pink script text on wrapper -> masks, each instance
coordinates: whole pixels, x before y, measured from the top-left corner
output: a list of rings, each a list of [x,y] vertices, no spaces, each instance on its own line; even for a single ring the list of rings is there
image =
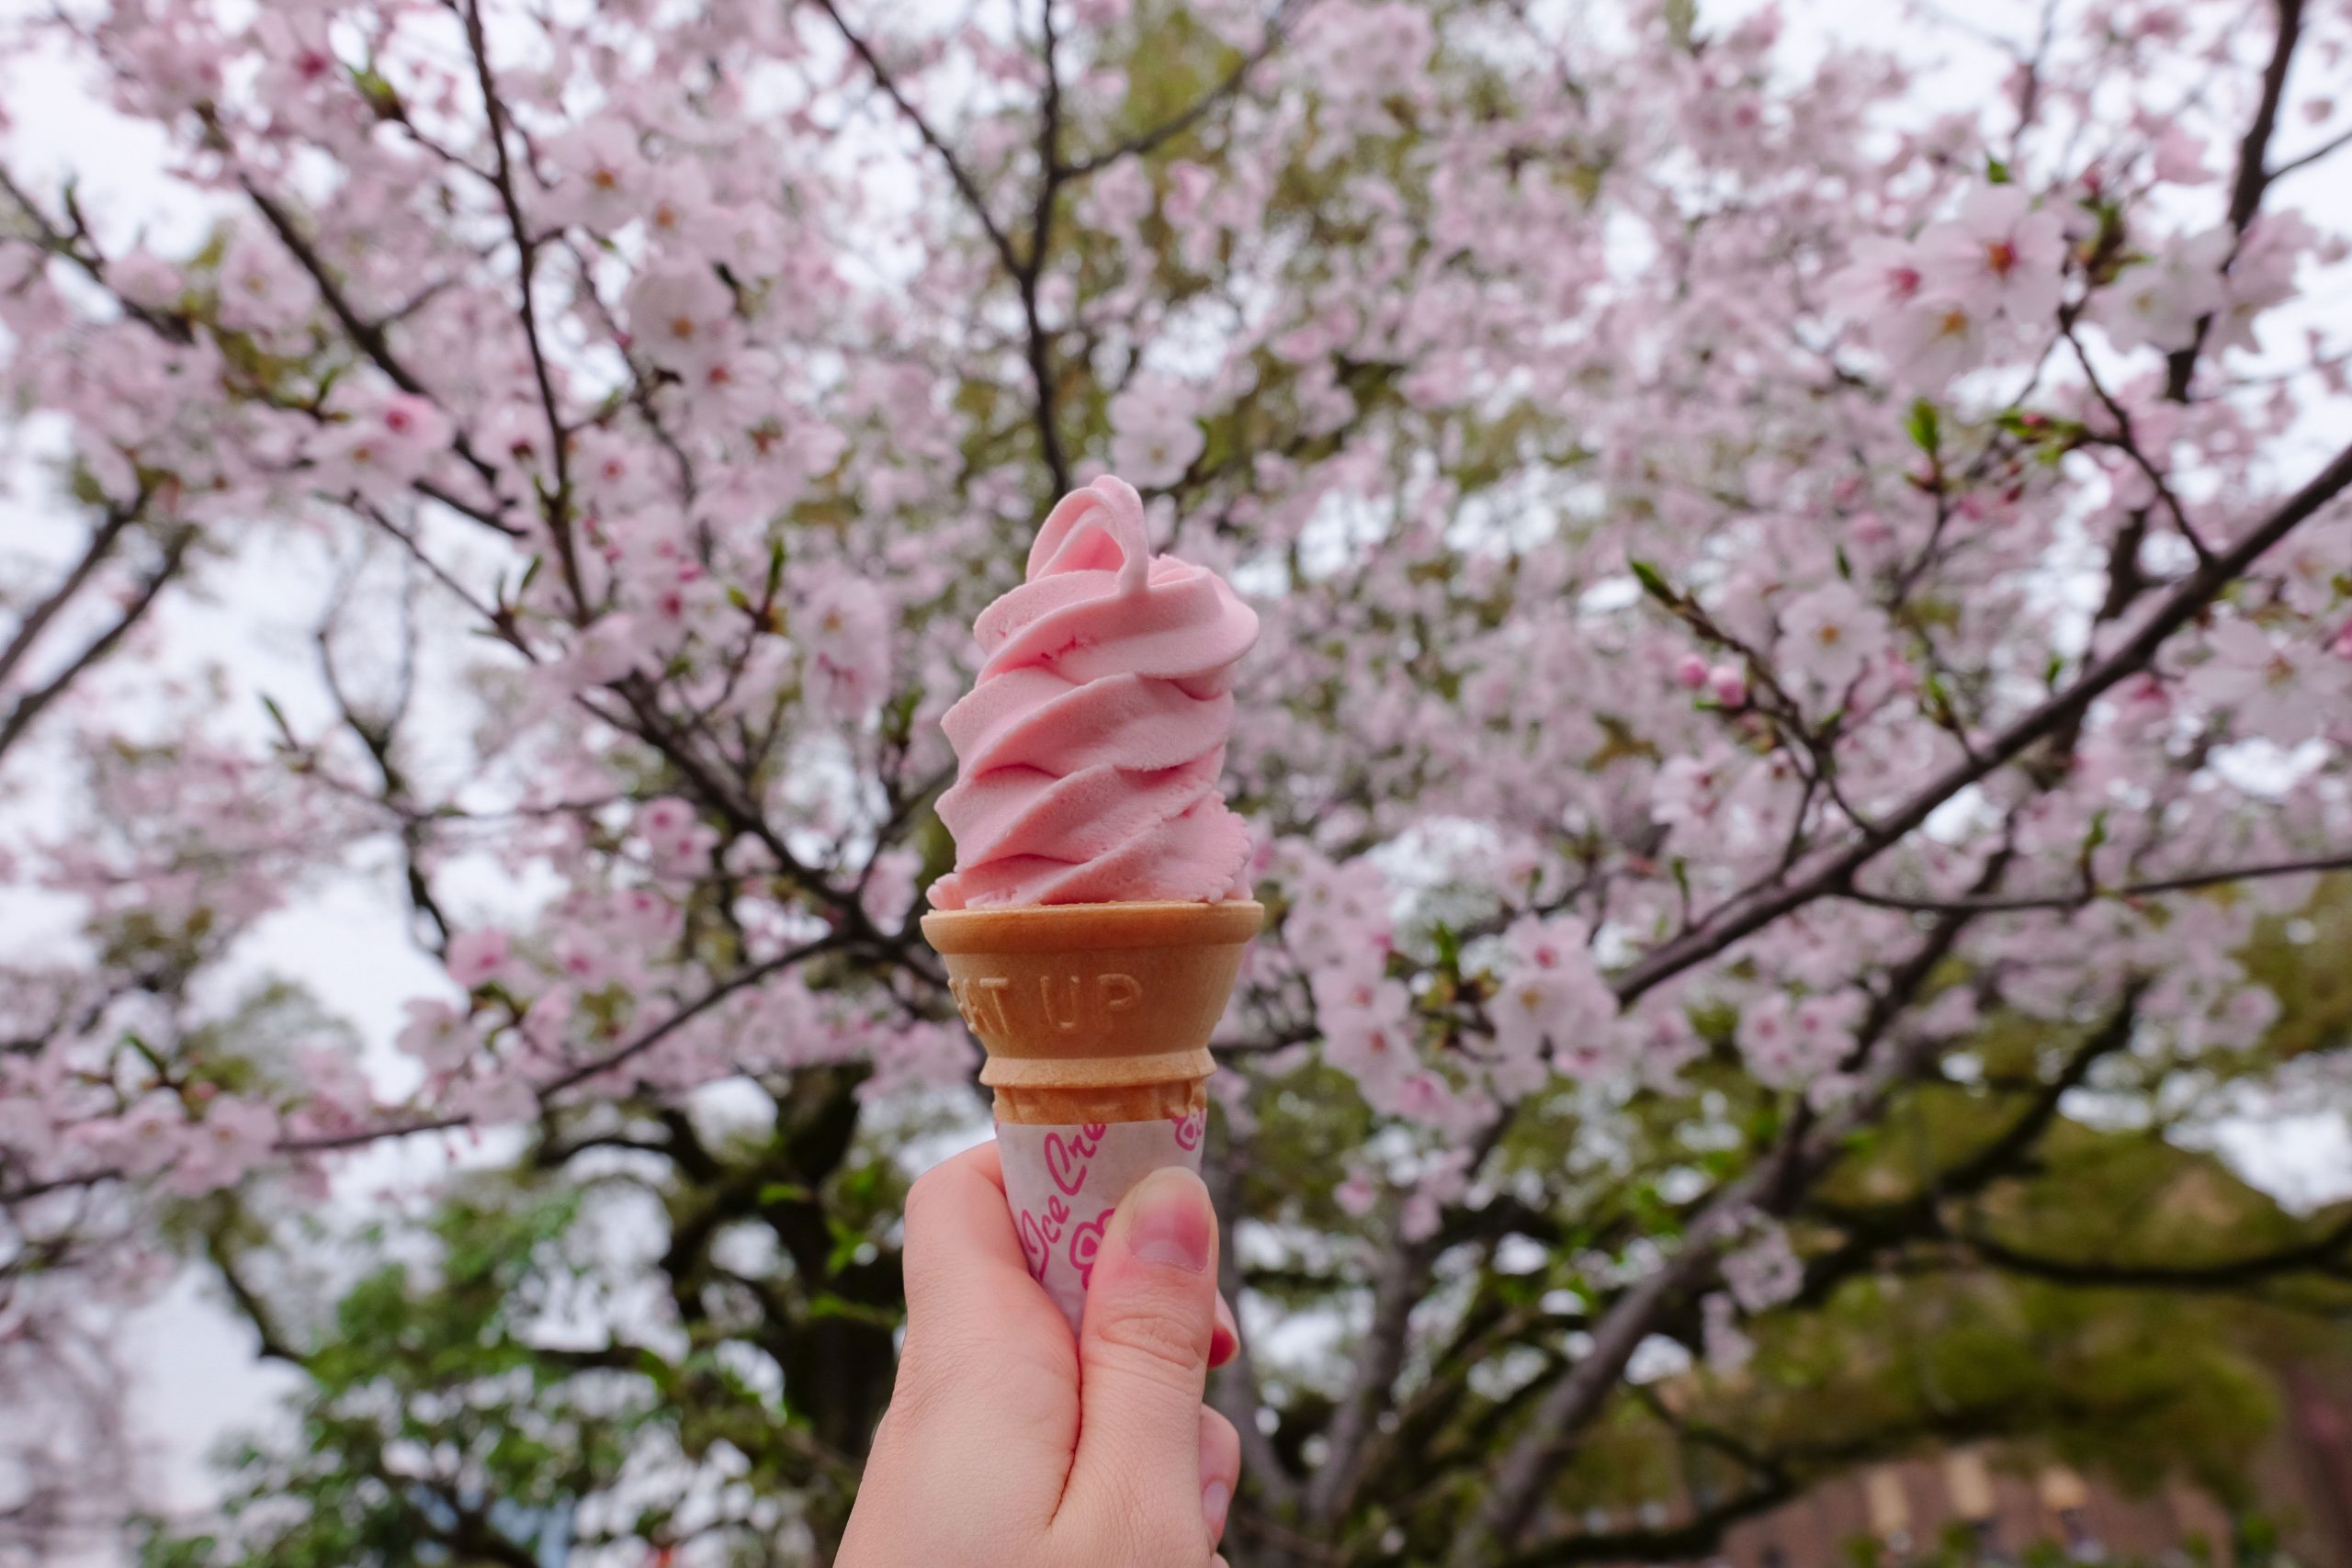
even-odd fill
[[[1150,1122],[1053,1125],[998,1122],[997,1134],[1008,1199],[1028,1267],[1077,1330],[1096,1252],[1117,1202],[1148,1172],[1170,1165],[1199,1171],[1204,1118],[1198,1115]]]

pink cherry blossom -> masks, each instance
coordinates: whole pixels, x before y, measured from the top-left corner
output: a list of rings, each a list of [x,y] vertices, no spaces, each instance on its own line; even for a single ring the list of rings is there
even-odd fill
[[[663,367],[682,372],[702,371],[735,343],[734,301],[729,288],[705,264],[677,261],[658,271],[647,272],[631,288],[625,302],[633,344]]]
[[[885,931],[902,930],[917,898],[921,857],[910,849],[900,848],[885,851],[876,857],[867,877],[860,902],[870,919]]]
[[[1853,1049],[1852,1029],[1860,1010],[1860,998],[1850,993],[1836,998],[1809,998],[1800,1000],[1778,991],[1750,1002],[1742,1013],[1736,1041],[1749,1069],[1760,1081],[1777,1088],[1796,1088],[1833,1070]]]
[[[1843,694],[1860,675],[1865,667],[1886,652],[1891,638],[1885,615],[1864,601],[1849,583],[1831,581],[1792,601],[1780,611],[1781,633],[1777,649],[1784,667],[1809,679],[1818,688],[1835,696]]]
[[[1148,488],[1168,485],[1180,479],[1205,446],[1205,437],[1193,416],[1187,390],[1165,377],[1146,376],[1125,389],[1111,402],[1110,416],[1114,436],[1112,457],[1116,470],[1138,487]]]
[[[1736,1374],[1752,1359],[1755,1348],[1752,1340],[1738,1328],[1736,1306],[1729,1295],[1723,1292],[1712,1292],[1702,1299],[1702,1350],[1709,1368],[1723,1377]]]
[[[718,839],[718,830],[702,822],[692,802],[672,795],[649,802],[639,810],[634,826],[636,833],[645,840],[654,870],[664,876],[692,881],[707,874]]]
[[[452,424],[431,400],[416,394],[393,392],[375,400],[359,402],[341,422],[322,426],[307,444],[306,454],[316,468],[316,484],[331,491],[348,490],[379,503],[402,494],[430,469],[450,444]]]
[[[237,1094],[212,1097],[188,1131],[180,1155],[173,1167],[169,1185],[175,1191],[193,1196],[232,1185],[272,1160],[279,1127],[278,1114],[266,1104]]]
[[[415,1058],[431,1072],[445,1072],[464,1065],[479,1048],[480,1042],[464,1013],[443,1000],[418,998],[404,1004],[408,1021],[396,1039],[398,1049]]]
[[[1741,1310],[1753,1315],[1792,1299],[1803,1287],[1804,1270],[1784,1229],[1776,1225],[1742,1247],[1725,1256],[1721,1266],[1725,1285]]]
[[[2222,283],[2223,304],[2212,321],[2212,344],[2217,350],[2257,351],[2255,322],[2262,313],[2295,297],[2298,270],[2306,254],[2317,248],[2318,234],[2306,220],[2293,211],[2264,215],[2249,226]]]
[[[1928,259],[1912,241],[1874,234],[1855,243],[1849,265],[1830,280],[1829,296],[1841,309],[1867,318],[1886,316],[1915,302],[1926,286]]]
[[[2155,177],[2165,184],[2179,186],[2195,186],[2208,183],[2214,177],[2205,164],[2205,146],[2203,142],[2177,125],[2166,127],[2154,142],[2153,165]]]
[[[187,285],[180,270],[165,259],[141,249],[114,259],[106,269],[107,284],[126,300],[152,309],[168,309],[177,304]],[[224,268],[224,281],[229,277]]]
[[[2227,230],[2212,229],[2194,235],[2176,237],[2160,244],[2153,259],[2126,268],[2115,283],[2094,296],[2091,318],[2101,325],[2116,349],[2127,351],[2143,345],[2168,351],[2184,347],[2194,338],[2199,320],[2222,306],[2224,296],[2221,271],[2233,243]]]
[[[307,318],[318,301],[315,285],[275,236],[241,227],[221,257],[219,276],[220,322],[233,330],[267,333],[292,327]]]
[[[2352,697],[2352,683],[2343,661],[2315,649],[2299,649],[2280,642],[2247,620],[2234,618],[2219,623],[2204,639],[2209,657],[2188,674],[2188,693],[2200,702],[2230,712],[2241,733],[2290,745],[2314,734]]]
[[[616,115],[592,118],[557,141],[549,150],[549,162],[563,175],[553,208],[564,220],[600,232],[614,232],[642,212],[651,175],[639,147],[639,131]]]
[[[446,965],[453,980],[465,989],[472,990],[503,978],[510,964],[509,940],[505,931],[488,929],[458,933],[450,938],[446,953]]]
[[[1504,934],[1505,955],[1492,1008],[1498,1045],[1505,1054],[1535,1060],[1548,1048],[1558,1062],[1589,1066],[1594,1059],[1586,1054],[1593,1043],[1606,1038],[1616,1010],[1616,1001],[1603,982],[1589,948],[1589,931],[1583,921],[1569,917],[1544,921],[1523,916]]]
[[[2060,299],[2066,246],[2061,220],[2054,211],[2035,208],[2030,194],[2014,184],[1981,186],[1965,197],[1954,220],[1929,227],[1918,239],[1925,293],[1928,299],[1945,299],[1974,314],[1998,310],[2021,325],[2037,326],[2053,318]]]
[[[812,688],[824,710],[842,718],[862,717],[882,695],[891,667],[890,636],[884,602],[868,582],[842,572],[825,572],[808,587],[800,615]]]
[[[1872,333],[1894,376],[1905,386],[1928,394],[1935,393],[1960,374],[1975,367],[1987,350],[1991,323],[1989,305],[1941,293],[1922,293],[1906,304],[1891,308],[1872,319]]]

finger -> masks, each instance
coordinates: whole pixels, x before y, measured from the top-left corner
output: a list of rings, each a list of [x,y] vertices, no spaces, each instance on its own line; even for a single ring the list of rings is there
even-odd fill
[[[1066,1321],[1027,1269],[1009,1213],[996,1147],[989,1143],[944,1162],[917,1181],[908,1196],[903,1251],[909,1323],[886,1431],[891,1441],[911,1443],[934,1481],[982,1478],[1042,1521],[1052,1517],[1079,1428],[1077,1371]]]
[[[1200,1466],[1203,1515],[1212,1546],[1221,1541],[1232,1499],[1238,1488],[1241,1461],[1240,1439],[1237,1429],[1224,1415],[1205,1406],[1201,1413],[1200,1441]]]
[[[1199,1422],[1215,1316],[1217,1225],[1205,1188],[1191,1171],[1172,1167],[1151,1172],[1117,1205],[1094,1262],[1079,1342],[1082,1416],[1069,1497],[1082,1506],[1125,1507],[1133,1522],[1160,1531],[1200,1517]]]
[[[1209,1357],[1209,1366],[1213,1369],[1221,1368],[1232,1359],[1238,1349],[1239,1335],[1238,1321],[1225,1295],[1220,1291],[1216,1301],[1216,1314]]]

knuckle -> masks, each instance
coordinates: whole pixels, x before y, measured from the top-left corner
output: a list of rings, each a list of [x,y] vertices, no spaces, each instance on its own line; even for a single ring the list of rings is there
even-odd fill
[[[944,1168],[935,1166],[917,1178],[908,1190],[903,1207],[904,1224],[910,1232],[925,1225],[929,1211],[937,1205],[944,1190]]]
[[[1130,1307],[1114,1307],[1104,1312],[1095,1328],[1093,1347],[1096,1353],[1115,1358],[1121,1365],[1167,1382],[1171,1386],[1197,1386],[1205,1375],[1207,1335],[1201,1326],[1144,1302]]]

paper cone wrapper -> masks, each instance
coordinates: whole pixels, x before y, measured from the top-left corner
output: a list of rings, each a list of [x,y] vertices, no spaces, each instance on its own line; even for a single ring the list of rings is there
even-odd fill
[[[944,962],[955,998],[967,1026],[988,1053],[980,1080],[992,1088],[1008,1199],[1030,1268],[1076,1328],[1097,1247],[1117,1201],[1149,1170],[1173,1164],[1198,1170],[1206,1109],[1205,1081],[1216,1069],[1207,1044],[1230,996],[1246,945],[1262,927],[1263,907],[1247,900],[1216,904],[1168,903],[1095,904],[931,912],[922,919],[923,933]]]

